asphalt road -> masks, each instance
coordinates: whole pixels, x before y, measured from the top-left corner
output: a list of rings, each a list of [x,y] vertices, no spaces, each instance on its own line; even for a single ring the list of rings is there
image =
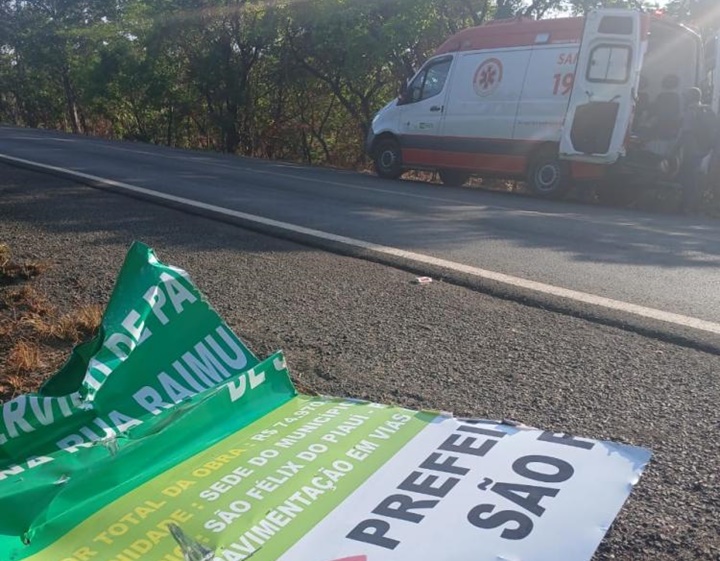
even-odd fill
[[[593,561],[718,561],[720,557],[720,443],[719,439],[720,356],[644,337],[638,334],[511,302],[447,283],[415,284],[411,273],[362,260],[345,257],[43,175],[0,165],[0,241],[10,244],[18,260],[31,259],[51,264],[33,285],[63,311],[88,302],[106,303],[124,254],[132,240],[141,240],[155,248],[161,261],[185,268],[219,313],[259,356],[283,348],[295,381],[302,390],[490,418],[513,418],[541,428],[648,447],[655,453],[647,469],[604,541]]]
[[[425,255],[571,290],[712,322],[720,329],[720,224],[709,220],[628,211],[561,202],[540,201],[532,198],[404,181],[386,181],[368,175],[129,143],[112,142],[51,132],[2,127],[0,131],[0,153],[52,165],[283,222]]]

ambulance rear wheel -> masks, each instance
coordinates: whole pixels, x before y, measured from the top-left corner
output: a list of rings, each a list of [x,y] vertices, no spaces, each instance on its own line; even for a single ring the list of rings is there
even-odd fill
[[[559,160],[558,156],[550,151],[538,153],[532,161],[528,170],[527,183],[529,189],[534,195],[545,198],[559,198],[565,195],[570,188],[569,175],[567,165]]]
[[[439,170],[438,174],[439,174],[440,179],[444,185],[458,187],[465,185],[470,178],[470,174],[461,171],[455,170]]]
[[[377,174],[382,178],[391,179],[397,179],[403,174],[400,146],[394,139],[389,138],[378,142],[374,152],[374,163]]]

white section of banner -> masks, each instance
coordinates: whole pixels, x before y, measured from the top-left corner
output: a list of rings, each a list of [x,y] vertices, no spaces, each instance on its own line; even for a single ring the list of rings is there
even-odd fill
[[[650,459],[650,451],[625,445],[581,439],[565,439],[539,430],[492,424],[470,424],[450,418],[438,418],[394,456],[390,461],[285,554],[278,561],[589,561]],[[471,431],[482,429],[486,434]]]

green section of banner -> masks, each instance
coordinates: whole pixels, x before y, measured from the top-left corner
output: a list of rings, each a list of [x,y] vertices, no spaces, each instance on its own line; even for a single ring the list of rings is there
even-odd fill
[[[427,425],[433,415],[372,404],[323,398],[297,397],[281,352],[259,362],[206,302],[183,271],[160,263],[148,247],[135,243],[128,252],[96,338],[76,348],[67,363],[37,394],[25,395],[3,404],[0,419],[0,548],[5,561],[187,561],[179,543],[186,538],[215,551],[216,559],[233,561],[253,555],[254,561],[274,561],[345,499]],[[170,534],[174,524],[181,537]]]
[[[295,394],[280,353],[259,364],[257,358],[245,347],[207,303],[182,270],[159,263],[149,248],[136,242],[129,251],[105,313],[98,337],[76,348],[66,365],[36,394],[21,396],[2,405],[0,424],[0,512],[13,514],[0,516],[0,550],[8,560],[23,559],[43,549],[87,517],[139,485],[251,423],[291,399]]]
[[[224,560],[233,561],[240,554],[261,561],[274,561],[305,535],[392,457],[433,419],[435,415],[390,408],[377,409],[371,405],[357,406],[346,412],[348,420],[316,439],[296,444],[293,450],[285,450],[268,469],[276,468],[275,475],[265,479],[261,494],[263,509],[255,508],[236,526],[228,525],[222,534],[216,556]],[[363,424],[346,436],[337,429],[353,427],[349,422],[360,419]],[[287,463],[296,463],[302,466],[298,475],[289,475],[297,466],[290,468]],[[337,436],[335,442],[325,442],[322,437]],[[290,484],[283,482],[284,477],[298,477]],[[329,447],[325,453],[316,447],[325,445]],[[231,510],[232,502],[227,501],[226,509]],[[257,495],[258,483],[246,495],[253,489]],[[216,524],[222,521],[215,517]]]
[[[100,561],[183,561],[182,553],[167,528],[170,523],[176,523],[186,535],[214,551],[216,559],[232,561],[251,556],[254,561],[274,561],[336,507],[427,425],[434,415],[371,404],[300,396],[211,447],[138,487],[91,517],[55,543],[26,561],[80,561],[81,556]]]

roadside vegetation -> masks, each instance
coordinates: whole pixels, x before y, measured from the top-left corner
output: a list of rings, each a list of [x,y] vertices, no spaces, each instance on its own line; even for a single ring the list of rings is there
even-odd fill
[[[363,165],[362,142],[376,111],[396,95],[400,85],[446,37],[460,29],[494,19],[521,16],[536,18],[577,14],[598,6],[655,8],[656,0],[291,0],[280,2],[261,0],[119,0],[113,3],[102,0],[0,0],[0,122],[186,147],[344,167]],[[666,10],[688,21],[702,17],[706,23],[716,0],[672,0]]]
[[[368,163],[363,153],[363,142],[375,112],[396,95],[400,86],[448,36],[463,28],[498,19],[519,17],[540,18],[580,14],[597,7],[658,9],[658,0],[285,0],[277,3],[264,0],[120,0],[111,3],[104,0],[0,0],[0,123],[61,130],[118,139],[363,170]],[[670,15],[710,33],[720,25],[720,11],[716,0],[671,0],[662,8]],[[477,180],[473,183],[512,191],[514,184]],[[707,213],[720,215],[720,201],[714,200],[704,208]],[[673,203],[651,201],[649,207],[673,207]]]
[[[33,280],[47,270],[49,265],[45,263],[28,261],[20,262],[14,260],[10,248],[5,244],[0,244],[0,403],[23,393],[36,390],[46,377],[59,367],[74,345],[93,336],[99,327],[102,316],[102,308],[96,304],[81,304],[66,312],[60,311],[48,301],[46,297],[33,286]]]

